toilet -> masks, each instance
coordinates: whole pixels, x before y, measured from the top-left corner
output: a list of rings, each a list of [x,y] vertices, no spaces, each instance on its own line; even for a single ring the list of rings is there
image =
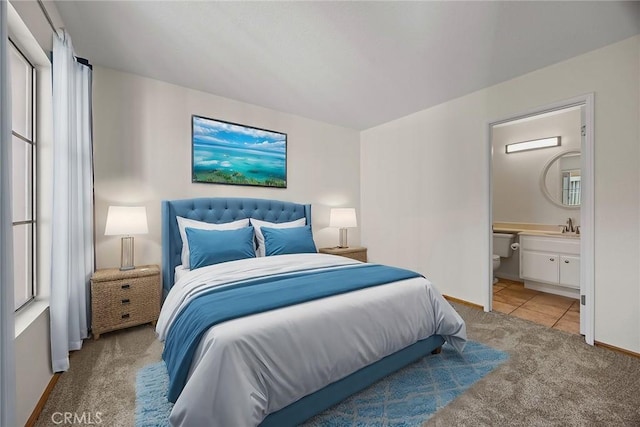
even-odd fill
[[[493,271],[497,270],[501,262],[501,258],[508,258],[513,254],[513,250],[511,246],[515,239],[515,234],[493,233]],[[497,283],[498,279],[494,277],[493,283]]]

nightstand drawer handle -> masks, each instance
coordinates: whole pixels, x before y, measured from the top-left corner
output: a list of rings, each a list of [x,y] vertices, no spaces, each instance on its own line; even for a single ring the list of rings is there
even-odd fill
[[[124,306],[124,304],[128,304],[130,303],[130,299],[122,299],[121,302]]]
[[[130,314],[128,313],[124,314],[121,316],[122,319],[126,319],[130,317]]]
[[[130,289],[130,284],[125,284],[121,286],[121,289]]]

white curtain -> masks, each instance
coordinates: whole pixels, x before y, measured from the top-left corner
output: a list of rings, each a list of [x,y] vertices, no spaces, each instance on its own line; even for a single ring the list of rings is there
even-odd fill
[[[71,41],[67,33],[53,36],[53,92],[54,152],[53,185],[54,191],[52,220],[53,224],[50,310],[52,367],[54,372],[66,371],[69,366],[68,351],[81,349],[83,339],[88,338],[89,316],[89,283],[93,268],[93,186],[91,96],[92,81],[90,68],[76,61]]]
[[[14,319],[13,249],[12,240],[13,240],[11,195],[12,191],[11,179],[12,175],[11,138],[11,101],[9,79],[9,60],[7,36],[7,4],[5,0],[0,0],[0,426],[15,426],[15,386]]]

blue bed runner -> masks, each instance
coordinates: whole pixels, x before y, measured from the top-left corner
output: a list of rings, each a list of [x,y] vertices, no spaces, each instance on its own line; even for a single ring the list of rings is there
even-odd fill
[[[166,363],[169,375],[168,401],[175,403],[185,385],[193,356],[202,336],[211,327],[219,323],[237,318],[322,298],[420,276],[418,273],[408,270],[375,264],[365,264],[347,268],[311,271],[292,274],[267,276],[213,288],[195,298],[177,315],[168,332],[162,357]]]

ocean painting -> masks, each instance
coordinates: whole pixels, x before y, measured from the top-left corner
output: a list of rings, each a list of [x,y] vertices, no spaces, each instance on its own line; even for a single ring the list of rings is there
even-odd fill
[[[215,183],[260,186],[286,188],[286,162],[287,134],[206,118],[194,115],[192,119],[192,181],[202,183]]]

